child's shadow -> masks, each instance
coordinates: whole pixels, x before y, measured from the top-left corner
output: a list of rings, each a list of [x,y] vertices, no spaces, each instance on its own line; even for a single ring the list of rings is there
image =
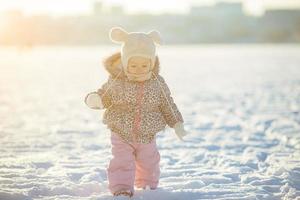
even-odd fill
[[[194,200],[199,199],[200,196],[199,192],[193,192],[179,191],[177,192],[173,190],[163,189],[164,188],[159,188],[155,190],[137,190],[135,193],[135,194],[132,199],[135,200],[178,200],[187,200],[187,199],[191,200],[196,199]]]
[[[134,196],[129,200],[183,200],[190,199],[188,200],[198,199],[202,194],[199,193],[201,192],[190,192],[178,191],[178,192],[166,189],[160,188],[155,189],[157,190],[136,190]],[[114,197],[110,195],[111,196],[108,196],[104,195],[106,196],[101,196],[101,198],[97,198],[96,200],[114,200]]]

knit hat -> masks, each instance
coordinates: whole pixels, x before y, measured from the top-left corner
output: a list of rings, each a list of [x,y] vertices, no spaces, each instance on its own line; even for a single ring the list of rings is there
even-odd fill
[[[127,32],[123,29],[119,27],[114,27],[110,30],[110,34],[109,34],[111,41],[122,44],[121,49],[121,59],[123,68],[125,73],[127,74],[127,67],[129,59],[134,56],[139,56],[143,57],[148,58],[151,60],[151,70],[152,70],[155,64],[156,56],[156,48],[155,44],[161,44],[161,40],[159,32],[154,30],[147,33],[139,32],[133,32],[129,33]]]

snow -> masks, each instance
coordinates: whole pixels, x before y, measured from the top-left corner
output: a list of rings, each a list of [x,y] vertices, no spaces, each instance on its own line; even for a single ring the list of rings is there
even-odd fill
[[[300,69],[300,47],[291,45],[212,45],[208,46],[168,46],[159,48],[159,54],[161,61],[161,74],[165,77],[174,98],[185,119],[185,126],[189,134],[183,143],[177,139],[172,129],[159,133],[157,140],[161,156],[161,173],[160,184],[157,190],[137,191],[132,199],[182,200],[211,199],[225,200],[284,199],[300,199]],[[105,46],[101,47],[41,47],[28,50],[20,50],[13,48],[0,47],[0,200],[28,200],[32,199],[55,200],[81,199],[102,200],[112,199],[107,187],[106,168],[111,157],[110,150],[109,131],[101,122],[103,111],[90,110],[84,104],[84,98],[87,93],[97,89],[107,78],[107,74],[100,65],[101,59],[116,50],[116,46]]]

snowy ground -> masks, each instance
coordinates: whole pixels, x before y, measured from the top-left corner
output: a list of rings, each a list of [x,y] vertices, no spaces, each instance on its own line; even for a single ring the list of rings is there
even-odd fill
[[[169,85],[174,98],[185,119],[186,128],[190,133],[185,143],[178,141],[171,129],[159,134],[158,143],[162,159],[160,186],[156,191],[137,191],[133,199],[177,200],[216,199],[230,200],[255,199],[300,199],[300,46],[221,46],[177,46],[161,47],[159,51],[162,68],[161,72]],[[106,167],[111,157],[110,153],[109,132],[101,122],[102,112],[90,110],[82,102],[86,93],[97,89],[106,79],[107,75],[99,64],[102,57],[109,54],[118,47],[68,47],[37,48],[30,50],[17,50],[13,48],[0,48],[0,200],[59,199],[63,200],[74,199],[84,199],[103,200],[112,199],[107,189]]]

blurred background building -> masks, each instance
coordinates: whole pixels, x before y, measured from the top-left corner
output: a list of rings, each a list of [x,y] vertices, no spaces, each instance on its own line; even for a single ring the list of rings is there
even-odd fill
[[[91,10],[90,14],[65,16],[53,16],[45,14],[41,15],[25,15],[22,11],[16,10],[6,11],[1,13],[0,36],[0,45],[23,45],[27,46],[44,45],[95,45],[109,43],[108,36],[109,29],[113,26],[120,26],[129,31],[148,31],[152,29],[157,29],[163,34],[165,42],[170,44],[193,43],[294,43],[300,42],[300,9],[270,9],[257,16],[247,14],[243,8],[243,3],[239,2],[217,2],[216,4],[208,6],[191,6],[189,12],[185,13],[163,13],[159,14],[141,13],[127,14],[121,5],[113,5],[109,7],[104,7],[102,1],[95,1]]]

